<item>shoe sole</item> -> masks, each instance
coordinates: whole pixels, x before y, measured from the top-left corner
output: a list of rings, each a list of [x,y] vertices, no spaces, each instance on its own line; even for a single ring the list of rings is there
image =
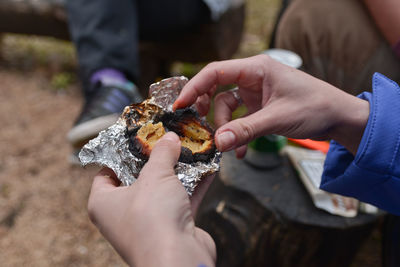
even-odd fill
[[[69,155],[67,159],[70,164],[74,166],[82,166],[82,165],[79,158],[79,151],[81,150],[76,150],[74,151]]]
[[[100,117],[78,125],[74,127],[68,132],[67,137],[68,141],[74,146],[79,143],[92,137],[97,136],[99,132],[106,129],[112,125],[116,122],[119,116],[118,114],[111,114],[109,115]]]

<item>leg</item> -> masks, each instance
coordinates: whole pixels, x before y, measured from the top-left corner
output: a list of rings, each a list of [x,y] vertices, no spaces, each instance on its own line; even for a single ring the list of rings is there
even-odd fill
[[[138,35],[138,22],[136,1],[126,0],[115,1],[101,0],[68,0],[67,2],[69,25],[72,38],[77,48],[78,55],[82,77],[85,82],[89,81],[92,73],[97,70],[103,68],[114,68],[124,72],[128,79],[135,80],[138,78]]]
[[[203,0],[172,0],[168,1],[152,0],[139,0],[137,1],[139,13],[139,25],[140,39],[147,41],[164,41],[170,39],[194,29],[200,25],[210,20],[210,12]]]
[[[85,103],[81,113],[67,137],[77,152],[83,144],[95,136],[102,130],[114,123],[125,106],[133,102],[140,102],[141,98],[136,87],[127,80],[137,82],[139,78],[139,35],[150,40],[163,40],[188,29],[197,24],[204,13],[208,14],[208,9],[201,0],[177,0],[173,1],[139,0],[123,0],[119,1],[97,0],[68,0],[67,5],[70,29],[73,40],[77,48],[85,96]]]
[[[168,1],[150,0],[138,0],[139,18],[139,24],[140,40],[144,41],[141,46],[140,53],[140,75],[139,86],[143,95],[147,95],[147,86],[160,77],[168,77],[170,65],[173,61],[167,60],[175,57],[177,60],[180,56],[179,48],[167,49],[174,47],[171,43],[176,43],[176,40],[186,40],[189,33],[196,32],[197,28],[210,20],[210,12],[208,8],[202,0],[172,0]],[[186,47],[192,45],[191,43],[185,43]],[[173,53],[176,49],[177,54]],[[150,16],[145,14],[153,14]]]
[[[128,79],[137,81],[139,74],[139,59],[138,55],[139,35],[141,40],[158,41],[166,40],[185,32],[209,20],[210,12],[202,0],[175,0],[171,1],[149,0],[124,0],[116,2],[104,0],[69,0],[67,3],[70,31],[77,48],[82,77],[84,81],[88,81],[93,72],[102,68],[114,68],[124,72]]]
[[[352,94],[357,94],[366,90],[371,90],[371,77],[374,72],[379,72],[396,81],[400,81],[400,63],[388,44],[378,30],[368,12],[361,2],[357,0],[294,0],[288,8],[279,24],[276,40],[276,47],[292,50],[300,55],[304,60],[303,70],[318,78],[322,79]]]
[[[67,137],[75,150],[74,155],[78,152],[83,144],[114,123],[125,106],[133,102],[141,101],[137,88],[128,80],[136,80],[138,76],[138,29],[137,10],[134,1],[128,0],[115,1],[101,0],[67,0],[67,7],[70,31],[77,50],[85,100],[83,108],[73,127],[69,132]]]

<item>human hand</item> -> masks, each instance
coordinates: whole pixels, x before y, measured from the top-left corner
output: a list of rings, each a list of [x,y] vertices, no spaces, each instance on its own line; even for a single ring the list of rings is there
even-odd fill
[[[180,152],[180,141],[176,134],[168,133],[154,146],[149,160],[141,171],[138,180],[130,187],[119,187],[120,183],[112,170],[105,168],[94,178],[88,204],[88,210],[90,218],[104,236],[128,264],[136,266],[197,266],[204,264],[209,267],[214,265],[216,257],[216,250],[214,242],[208,233],[195,226],[193,219],[198,206],[213,177],[208,177],[196,190],[191,200],[175,174],[173,169],[177,162]]]
[[[218,128],[216,132],[216,145],[221,152],[239,148],[236,154],[240,157],[244,156],[245,150],[241,147],[257,137],[270,134],[278,134],[293,138],[335,139],[355,154],[369,116],[369,103],[348,94],[329,84],[300,71],[282,64],[265,55],[260,55],[249,58],[224,61],[211,63],[198,73],[183,89],[180,95],[174,104],[174,109],[182,108],[195,103],[199,111],[203,115],[208,112],[210,100],[218,85],[236,84],[239,88],[238,92],[249,113],[244,117],[231,121],[231,114],[238,106],[238,101],[230,91],[221,93],[215,97],[215,123]]]

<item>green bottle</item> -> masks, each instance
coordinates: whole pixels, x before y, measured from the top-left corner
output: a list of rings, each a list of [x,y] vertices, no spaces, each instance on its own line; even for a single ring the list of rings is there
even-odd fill
[[[268,135],[257,138],[249,143],[247,152],[244,160],[251,165],[255,167],[260,168],[267,169],[276,167],[280,165],[282,161],[282,158],[280,154],[281,149],[286,145],[287,141],[286,137],[278,135]]]

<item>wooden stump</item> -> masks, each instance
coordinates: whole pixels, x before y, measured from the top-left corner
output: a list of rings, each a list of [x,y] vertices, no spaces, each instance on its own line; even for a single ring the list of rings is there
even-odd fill
[[[284,158],[281,167],[269,170],[261,170],[255,169],[243,161],[237,160],[233,153],[225,153],[222,160],[222,168],[219,176],[207,194],[198,214],[197,221],[198,226],[210,233],[216,242],[217,246],[217,266],[253,266],[297,266],[349,266],[359,247],[372,231],[379,216],[360,214],[354,218],[347,218],[336,216],[315,208],[305,189],[297,177],[288,160]]]

